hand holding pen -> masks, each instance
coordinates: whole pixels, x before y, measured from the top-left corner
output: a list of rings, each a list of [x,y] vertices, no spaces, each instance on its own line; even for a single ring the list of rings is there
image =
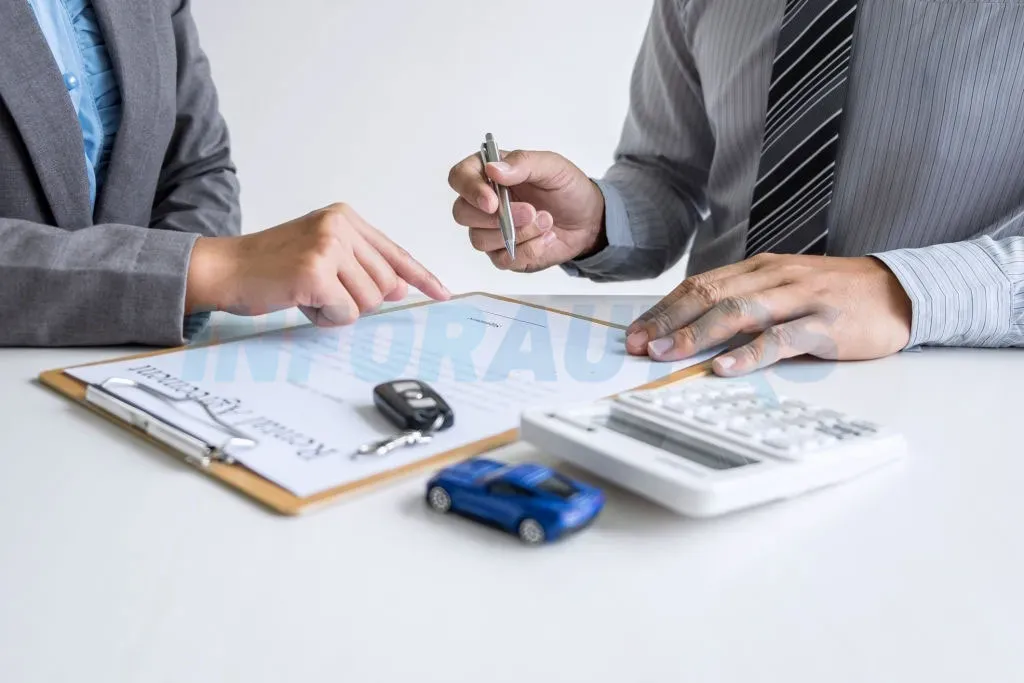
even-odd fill
[[[499,199],[498,217],[500,229],[504,244],[510,259],[514,262],[515,256],[515,228],[511,209],[510,194],[507,187],[499,184],[488,178],[485,171],[484,176],[491,184]],[[487,132],[485,141],[481,146],[481,160],[485,169],[488,163],[497,163],[502,160],[493,135]]]
[[[460,195],[453,207],[455,222],[469,228],[470,241],[474,248],[487,254],[496,268],[520,272],[535,272],[598,251],[606,243],[603,234],[604,198],[597,186],[579,169],[563,157],[549,152],[501,152],[489,134],[480,151],[466,158],[452,169],[449,175],[449,184]]]

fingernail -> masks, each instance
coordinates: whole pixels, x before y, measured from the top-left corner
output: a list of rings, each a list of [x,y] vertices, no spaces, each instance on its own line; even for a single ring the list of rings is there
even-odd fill
[[[656,356],[661,356],[673,348],[674,343],[671,338],[661,338],[650,342],[648,348],[651,355]]]
[[[736,363],[736,359],[731,356],[725,356],[716,360],[716,363],[720,369],[726,371],[733,367]]]
[[[628,334],[626,342],[628,346],[636,348],[641,348],[647,345],[648,341],[648,334],[644,331],[641,330]]]
[[[552,232],[546,232],[542,237],[543,242],[545,245],[549,245],[553,243],[556,239],[556,235]]]
[[[503,161],[498,162],[490,162],[490,166],[502,173],[508,173],[513,169],[508,163]]]
[[[538,215],[537,220],[537,224],[539,229],[543,231],[549,230],[553,225],[553,219],[551,215],[547,212],[543,212]]]

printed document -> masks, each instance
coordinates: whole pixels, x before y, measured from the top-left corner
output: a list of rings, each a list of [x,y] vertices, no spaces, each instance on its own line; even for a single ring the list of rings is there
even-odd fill
[[[446,302],[386,312],[362,319],[353,325],[335,329],[292,328],[211,347],[198,347],[156,356],[67,370],[75,378],[96,385],[110,378],[132,379],[175,399],[190,398],[193,402],[165,402],[129,386],[110,386],[109,390],[161,419],[212,444],[227,444],[228,435],[195,403],[203,403],[217,418],[258,443],[254,447],[225,449],[240,463],[298,496],[306,497],[378,474],[518,427],[524,409],[588,402],[651,382],[710,357],[717,349],[682,363],[662,364],[626,355],[622,330],[521,304],[475,295]],[[435,435],[433,442],[396,450],[384,456],[355,456],[360,445],[396,434],[398,430],[379,413],[373,404],[373,389],[377,384],[398,379],[418,379],[433,387],[453,407],[454,426]]]

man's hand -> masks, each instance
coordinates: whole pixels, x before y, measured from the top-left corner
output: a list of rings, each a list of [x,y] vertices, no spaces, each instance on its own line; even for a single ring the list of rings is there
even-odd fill
[[[185,312],[220,310],[243,315],[258,315],[296,306],[316,325],[329,326],[351,324],[362,314],[377,309],[383,301],[397,301],[405,298],[410,284],[434,300],[447,300],[451,295],[435,276],[389,239],[367,223],[347,205],[336,204],[274,228],[242,237],[200,238],[194,246],[189,269]]]
[[[494,265],[500,269],[522,272],[534,272],[567,262],[584,254],[598,251],[603,244],[604,197],[598,187],[578,168],[562,156],[549,152],[517,151],[502,155],[503,161],[487,164],[486,173],[490,179],[509,188],[512,200],[511,208],[516,231],[516,259],[512,261],[505,250],[497,215],[499,199],[484,176],[484,166],[478,155],[468,157],[450,170],[449,184],[460,195],[453,207],[454,221],[469,228],[470,241],[475,249],[487,253]]]
[[[909,342],[912,306],[899,281],[882,262],[872,257],[845,258],[816,256],[764,254],[689,278],[627,328],[627,351],[637,355],[647,354],[655,360],[672,361],[681,360],[728,341],[738,334],[757,334],[753,341],[716,359],[712,365],[716,374],[728,376],[742,375],[786,358],[807,354],[831,360],[867,360],[898,353]]]

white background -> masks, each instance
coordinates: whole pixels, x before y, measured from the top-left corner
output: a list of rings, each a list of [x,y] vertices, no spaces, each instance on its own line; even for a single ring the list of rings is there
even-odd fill
[[[194,0],[193,10],[221,97],[222,110],[229,123],[241,182],[245,232],[272,226],[334,201],[345,201],[434,270],[453,291],[484,290],[501,293],[625,293],[664,294],[683,277],[679,268],[657,280],[608,285],[570,278],[557,268],[533,276],[501,272],[470,246],[466,234],[451,219],[452,192],[446,184],[452,164],[477,150],[486,132],[493,132],[502,148],[552,149],[563,154],[596,178],[609,167],[627,109],[630,75],[651,12],[652,0],[530,0],[487,2],[476,0],[390,0],[291,0],[287,2],[235,2]]]

